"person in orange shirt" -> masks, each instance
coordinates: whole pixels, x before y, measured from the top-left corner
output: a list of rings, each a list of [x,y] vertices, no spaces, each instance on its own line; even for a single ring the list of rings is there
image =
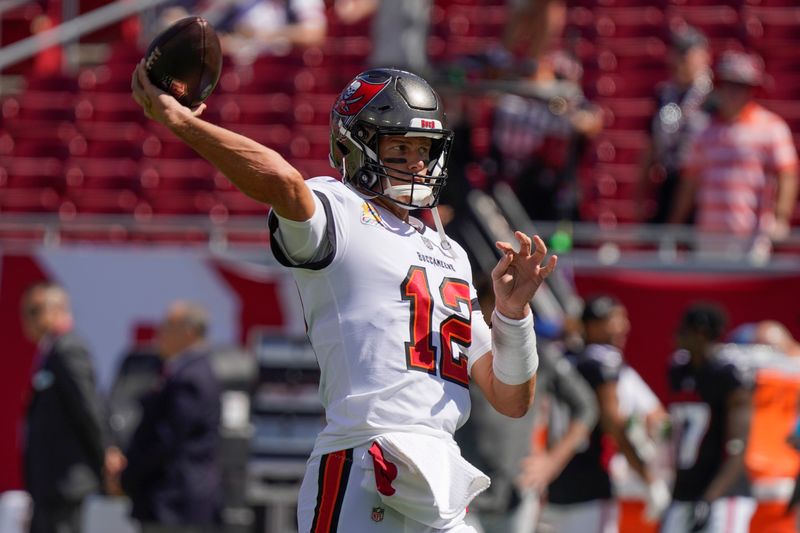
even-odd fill
[[[696,225],[698,232],[698,252],[738,257],[748,253],[754,259],[769,258],[772,241],[783,239],[788,235],[790,222],[798,191],[797,156],[791,131],[784,120],[754,101],[755,90],[762,84],[763,74],[759,60],[750,55],[737,52],[725,52],[717,65],[713,100],[716,112],[712,121],[690,144],[674,208],[668,220],[672,223],[685,223],[692,207],[696,205]]]
[[[751,344],[768,346],[773,350],[745,355],[757,367],[751,427],[745,461],[745,465],[752,483],[752,492],[758,503],[750,524],[750,533],[795,533],[798,516],[797,508],[791,505],[791,497],[800,468],[800,455],[789,440],[795,431],[800,397],[800,345],[783,324],[772,320],[764,320],[759,322],[742,326],[732,340]]]

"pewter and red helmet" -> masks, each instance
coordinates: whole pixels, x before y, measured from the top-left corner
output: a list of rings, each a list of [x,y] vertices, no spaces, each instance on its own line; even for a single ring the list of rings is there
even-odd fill
[[[331,112],[330,162],[332,166],[340,171],[346,184],[372,197],[379,196],[407,209],[435,207],[447,178],[446,164],[454,133],[446,127],[446,120],[441,99],[431,86],[422,78],[412,73],[392,68],[377,68],[368,70],[356,76],[338,97]],[[428,171],[423,175],[391,169],[391,180],[378,153],[378,137],[399,135],[410,137],[427,137],[432,139],[429,159],[426,163]]]

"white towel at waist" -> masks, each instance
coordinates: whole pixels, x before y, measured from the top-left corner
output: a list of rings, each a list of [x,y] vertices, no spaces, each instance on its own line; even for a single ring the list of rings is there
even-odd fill
[[[384,434],[374,439],[372,449],[368,445],[359,456],[367,472],[361,486],[379,491],[383,503],[408,517],[436,529],[446,529],[454,526],[464,519],[467,507],[471,500],[490,485],[490,478],[463,458],[455,442],[426,435],[399,432]],[[383,478],[379,484],[375,478],[383,476],[380,455],[389,469],[388,476]]]

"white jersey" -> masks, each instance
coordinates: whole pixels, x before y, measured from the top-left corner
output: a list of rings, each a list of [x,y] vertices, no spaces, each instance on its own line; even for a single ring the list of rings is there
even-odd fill
[[[318,437],[312,457],[365,444],[378,435],[393,431],[412,431],[450,439],[469,416],[469,371],[474,362],[491,349],[491,334],[479,311],[467,253],[454,242],[456,259],[443,252],[437,234],[414,219],[408,223],[334,179],[321,177],[305,182],[321,201],[327,223],[328,254],[303,265],[294,265],[273,238],[272,250],[279,262],[292,268],[300,293],[309,336],[321,369],[320,396],[326,411],[327,425]],[[279,223],[273,213],[269,226],[274,235]]]

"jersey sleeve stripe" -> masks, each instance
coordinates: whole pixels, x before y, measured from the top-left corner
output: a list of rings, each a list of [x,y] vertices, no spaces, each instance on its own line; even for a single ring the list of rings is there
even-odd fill
[[[283,266],[291,268],[298,268],[310,270],[321,270],[330,265],[336,255],[337,248],[337,244],[335,220],[332,211],[329,199],[322,193],[315,190],[314,192],[320,200],[324,209],[327,223],[327,238],[331,245],[331,250],[325,257],[320,260],[297,264],[293,263],[286,255],[274,237],[274,235],[278,228],[279,222],[276,216],[271,211],[268,218],[268,223],[270,235],[270,247],[273,254],[277,261]]]

